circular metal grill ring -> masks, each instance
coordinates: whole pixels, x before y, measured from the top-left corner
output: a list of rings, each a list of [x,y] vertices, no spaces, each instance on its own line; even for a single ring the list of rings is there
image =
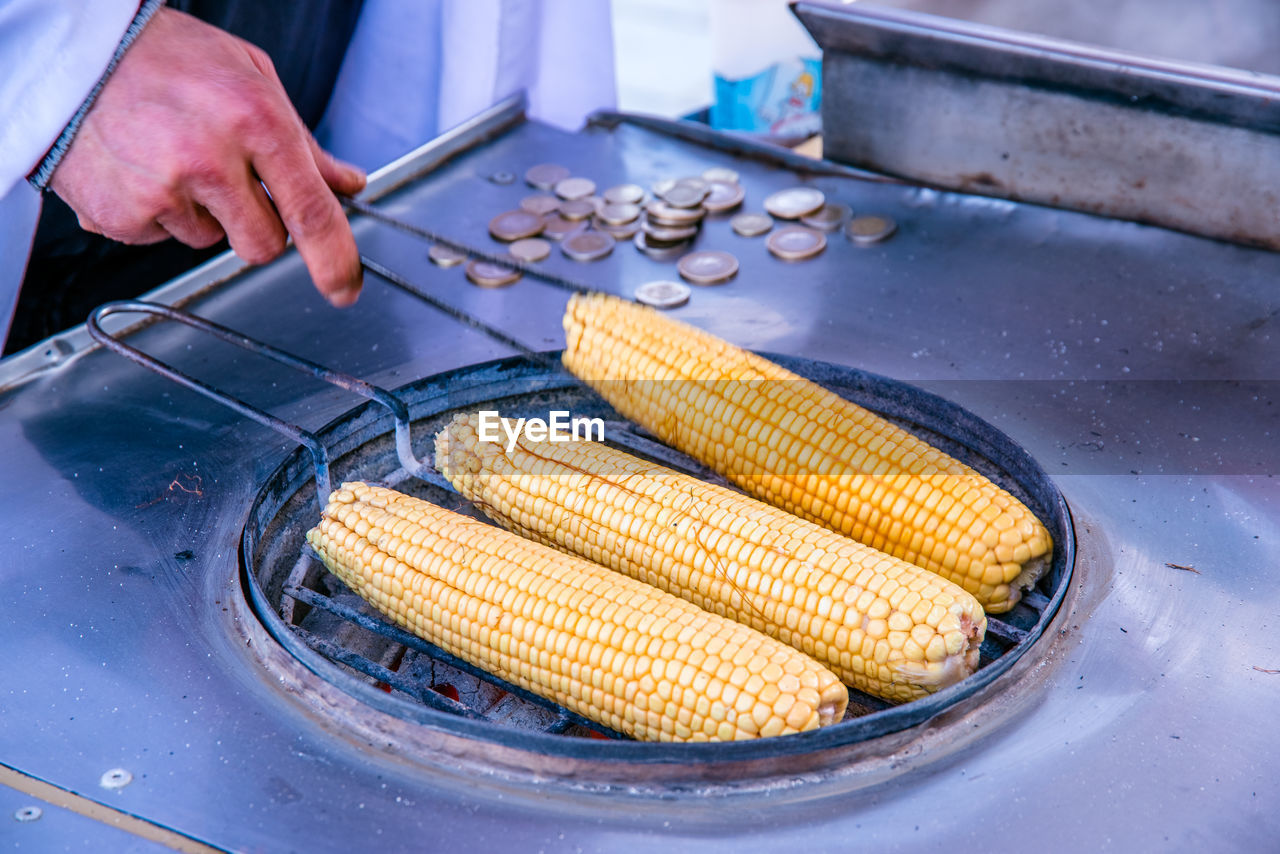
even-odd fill
[[[1067,592],[1075,556],[1074,532],[1065,500],[1038,464],[1012,439],[966,410],[910,385],[849,368],[798,358],[768,355],[773,360],[847,398],[877,412],[984,473],[1026,502],[1048,527],[1056,544],[1052,567],[1014,612],[991,620],[981,668],[969,678],[927,698],[898,706],[867,705],[868,713],[819,730],[782,737],[730,743],[669,744],[573,737],[560,734],[574,720],[546,732],[515,729],[474,716],[433,708],[340,665],[319,652],[297,625],[311,609],[284,592],[290,584],[305,587],[324,571],[317,561],[305,557],[304,535],[317,518],[317,507],[310,455],[300,447],[269,478],[254,501],[241,539],[242,582],[249,603],[268,633],[304,668],[354,699],[355,706],[394,718],[407,727],[445,738],[454,754],[474,744],[476,756],[496,756],[539,775],[557,767],[574,777],[599,779],[613,784],[634,783],[634,769],[650,767],[658,780],[737,781],[755,774],[802,774],[846,761],[851,749],[881,740],[887,752],[902,740],[892,738],[992,693],[993,687],[1041,637]],[[407,384],[396,392],[412,412],[415,452],[428,459],[433,435],[455,412],[497,408],[505,416],[545,415],[552,408],[618,423],[618,414],[576,379],[519,356],[464,368]],[[346,413],[318,432],[331,454],[334,484],[353,478],[394,483],[403,475],[396,458],[391,418],[382,407],[367,403]],[[466,513],[465,499],[436,485],[414,480],[397,483],[397,487]]]

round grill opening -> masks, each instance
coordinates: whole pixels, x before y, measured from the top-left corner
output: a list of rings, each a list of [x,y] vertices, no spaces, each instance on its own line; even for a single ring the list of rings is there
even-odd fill
[[[365,733],[376,728],[378,740],[405,756],[429,744],[448,753],[536,773],[635,785],[637,768],[648,768],[650,778],[668,781],[733,781],[832,768],[856,758],[894,750],[900,735],[983,696],[1040,637],[1066,594],[1074,558],[1074,536],[1065,501],[1037,463],[1010,438],[964,409],[910,385],[829,363],[771,355],[778,363],[883,416],[982,472],[1028,505],[1054,535],[1053,566],[1010,613],[989,617],[979,670],[969,678],[924,699],[896,706],[851,689],[849,714],[843,722],[811,732],[745,742],[689,744],[642,743],[623,738],[542,699],[497,680],[389,624],[321,565],[304,542],[318,515],[311,457],[300,447],[270,477],[253,504],[242,542],[242,579],[248,600],[264,627],[289,654],[284,659],[338,690],[347,700],[320,704],[339,724]],[[620,417],[594,393],[546,362],[513,357],[415,381],[395,392],[411,411],[414,452],[428,460],[434,434],[457,413],[489,408],[514,417],[544,417],[553,409],[607,421],[606,440],[629,451],[722,483],[688,458],[668,449]],[[393,422],[385,409],[369,403],[332,422],[320,434],[329,451],[334,484],[356,479],[385,484],[479,519],[485,518],[441,480],[409,477],[398,461]]]

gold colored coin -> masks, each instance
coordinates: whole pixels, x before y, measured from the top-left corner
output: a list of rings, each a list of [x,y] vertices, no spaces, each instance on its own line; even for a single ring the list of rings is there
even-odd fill
[[[525,180],[527,184],[541,190],[551,190],[556,183],[567,178],[571,175],[570,170],[563,166],[548,163],[532,166],[525,172]]]
[[[825,196],[821,191],[808,187],[795,187],[776,192],[765,199],[764,206],[767,212],[776,218],[794,220],[817,211],[825,202]]]
[[[689,244],[687,240],[671,246],[659,246],[650,242],[647,234],[642,230],[635,234],[633,241],[636,248],[651,259],[661,261],[670,260],[678,257],[684,253]]]
[[[852,219],[846,228],[846,232],[850,239],[857,244],[866,245],[877,243],[891,237],[896,231],[897,227],[895,222],[886,216],[870,215],[864,215]]]
[[[519,203],[520,208],[536,215],[544,216],[558,210],[562,200],[550,194],[537,194],[523,198]]]
[[[725,167],[712,167],[705,170],[702,174],[702,178],[709,182],[719,182],[735,184],[740,183],[740,175],[735,171]]]
[[[670,178],[666,178],[655,181],[650,188],[654,195],[660,198],[662,194],[671,188],[676,184],[676,179]]]
[[[496,239],[507,242],[535,236],[545,228],[545,221],[542,217],[523,209],[516,209],[498,214],[490,221],[488,226],[490,234]]]
[[[518,260],[531,263],[541,261],[549,256],[551,249],[551,244],[546,240],[539,238],[526,238],[512,243],[508,248],[509,253]]]
[[[741,205],[745,197],[745,190],[740,184],[717,181],[708,182],[709,192],[702,204],[708,212],[719,213],[731,210]]]
[[[735,215],[730,221],[730,225],[735,232],[744,237],[754,237],[762,235],[768,232],[773,228],[774,222],[770,215],[746,212]]]
[[[554,184],[554,193],[562,199],[568,201],[582,199],[592,195],[596,189],[595,183],[589,179],[580,177],[568,177]]]
[[[630,239],[640,231],[641,225],[640,220],[634,220],[628,223],[617,225],[606,223],[597,216],[592,218],[591,224],[592,228],[608,234],[618,241]]]
[[[672,227],[656,225],[647,220],[643,225],[643,230],[647,235],[651,245],[666,246],[693,238],[698,232],[697,226]]]
[[[612,204],[638,204],[645,198],[645,191],[641,186],[634,184],[623,184],[606,189],[602,195],[606,202]]]
[[[640,216],[641,208],[635,203],[607,203],[600,210],[598,214],[601,220],[612,225],[624,225],[632,222]]]
[[[806,259],[817,255],[826,247],[827,241],[825,235],[820,231],[803,226],[787,226],[769,235],[766,244],[768,250],[777,257],[790,261]]]
[[[707,183],[698,179],[698,185],[686,180],[678,181],[659,197],[671,207],[682,209],[694,208],[700,205],[710,192]]]
[[[571,221],[553,213],[545,219],[545,225],[541,236],[549,240],[558,241],[584,230],[587,224],[583,221]]]
[[[803,225],[829,232],[838,230],[852,214],[851,207],[842,203],[836,202],[834,203],[827,203],[813,213],[803,216],[800,220]]]
[[[576,261],[584,262],[597,260],[603,258],[611,253],[616,242],[610,235],[595,231],[585,231],[568,237],[562,242],[561,249],[566,256]]]
[[[703,219],[706,212],[701,208],[678,208],[656,199],[645,206],[645,211],[649,218],[661,225],[674,227],[690,225],[695,225]]]
[[[596,213],[596,206],[589,197],[561,202],[559,212],[563,218],[574,221],[584,220]]]
[[[433,244],[428,252],[428,257],[430,261],[438,266],[445,268],[453,267],[464,263],[467,259],[467,255],[440,244]]]
[[[478,286],[488,288],[503,287],[514,283],[522,277],[520,271],[485,261],[477,260],[471,260],[466,269],[466,275],[469,280]]]
[[[739,268],[738,260],[732,255],[726,252],[714,250],[695,252],[683,257],[678,264],[678,270],[681,276],[688,281],[697,284],[716,284],[726,281],[734,276]]]

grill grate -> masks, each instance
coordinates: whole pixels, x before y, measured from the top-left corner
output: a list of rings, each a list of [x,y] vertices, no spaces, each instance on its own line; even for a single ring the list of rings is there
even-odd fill
[[[442,649],[385,621],[371,612],[349,606],[328,595],[309,588],[290,585],[284,588],[283,593],[295,600],[332,615],[397,645],[394,658],[399,663],[407,660],[403,653],[409,650],[487,683],[505,694],[552,713],[552,722],[540,729],[551,734],[563,734],[575,727],[619,740],[623,735],[580,716],[560,705],[531,693],[473,666]],[[290,627],[307,646],[330,660],[346,666],[431,708],[466,718],[496,722],[493,712],[501,706],[501,702],[492,702],[489,694],[474,691],[475,697],[486,697],[484,709],[450,697],[429,684],[432,680],[417,678],[374,662],[363,653],[295,624]],[[333,575],[325,573],[322,578],[345,590]],[[318,567],[318,560],[311,558]]]
[[[323,636],[305,627],[309,614],[298,608],[282,608],[293,632],[309,647],[321,655],[430,708],[461,717],[538,729],[549,734],[598,735],[616,739],[628,738],[474,666],[388,622],[361,601],[359,607],[348,605],[316,587],[347,592],[345,585],[325,569],[307,547],[302,557],[303,569],[290,577],[314,579],[314,588],[289,582],[282,589],[283,595],[353,625],[376,638],[395,644],[389,655],[397,662],[413,661],[404,654],[409,650],[434,662],[472,676],[496,689],[499,697],[508,695],[553,715],[549,724],[534,714],[496,720],[495,709],[501,708],[491,693],[472,692],[468,700],[455,700],[432,687],[435,681],[427,671],[415,677],[372,660],[369,652],[357,650],[369,636],[351,633],[349,646],[335,639],[339,632],[332,628]],[[979,669],[988,666],[1026,638],[1049,604],[1050,599],[1034,589],[1010,612],[999,617],[988,616],[988,630],[980,651]],[[605,422],[608,443],[702,479],[735,489],[724,478],[682,453],[674,451],[631,422],[612,420]],[[891,708],[893,704],[850,687],[847,719]],[[399,484],[413,476],[450,495],[456,501],[470,506],[441,476],[410,475],[402,469],[389,475],[388,481]],[[473,515],[485,519],[478,510]]]

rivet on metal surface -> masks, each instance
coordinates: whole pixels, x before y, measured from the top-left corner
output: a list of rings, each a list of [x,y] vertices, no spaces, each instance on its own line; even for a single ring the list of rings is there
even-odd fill
[[[60,363],[74,353],[74,348],[67,342],[61,339],[56,338],[49,341],[42,353],[43,358],[49,363],[55,365]]]
[[[25,823],[39,820],[43,816],[43,811],[40,807],[32,805],[20,808],[14,812],[13,817],[16,821]]]
[[[121,789],[127,786],[133,781],[133,774],[124,768],[115,768],[104,772],[100,780],[100,786],[106,789],[115,790]]]

